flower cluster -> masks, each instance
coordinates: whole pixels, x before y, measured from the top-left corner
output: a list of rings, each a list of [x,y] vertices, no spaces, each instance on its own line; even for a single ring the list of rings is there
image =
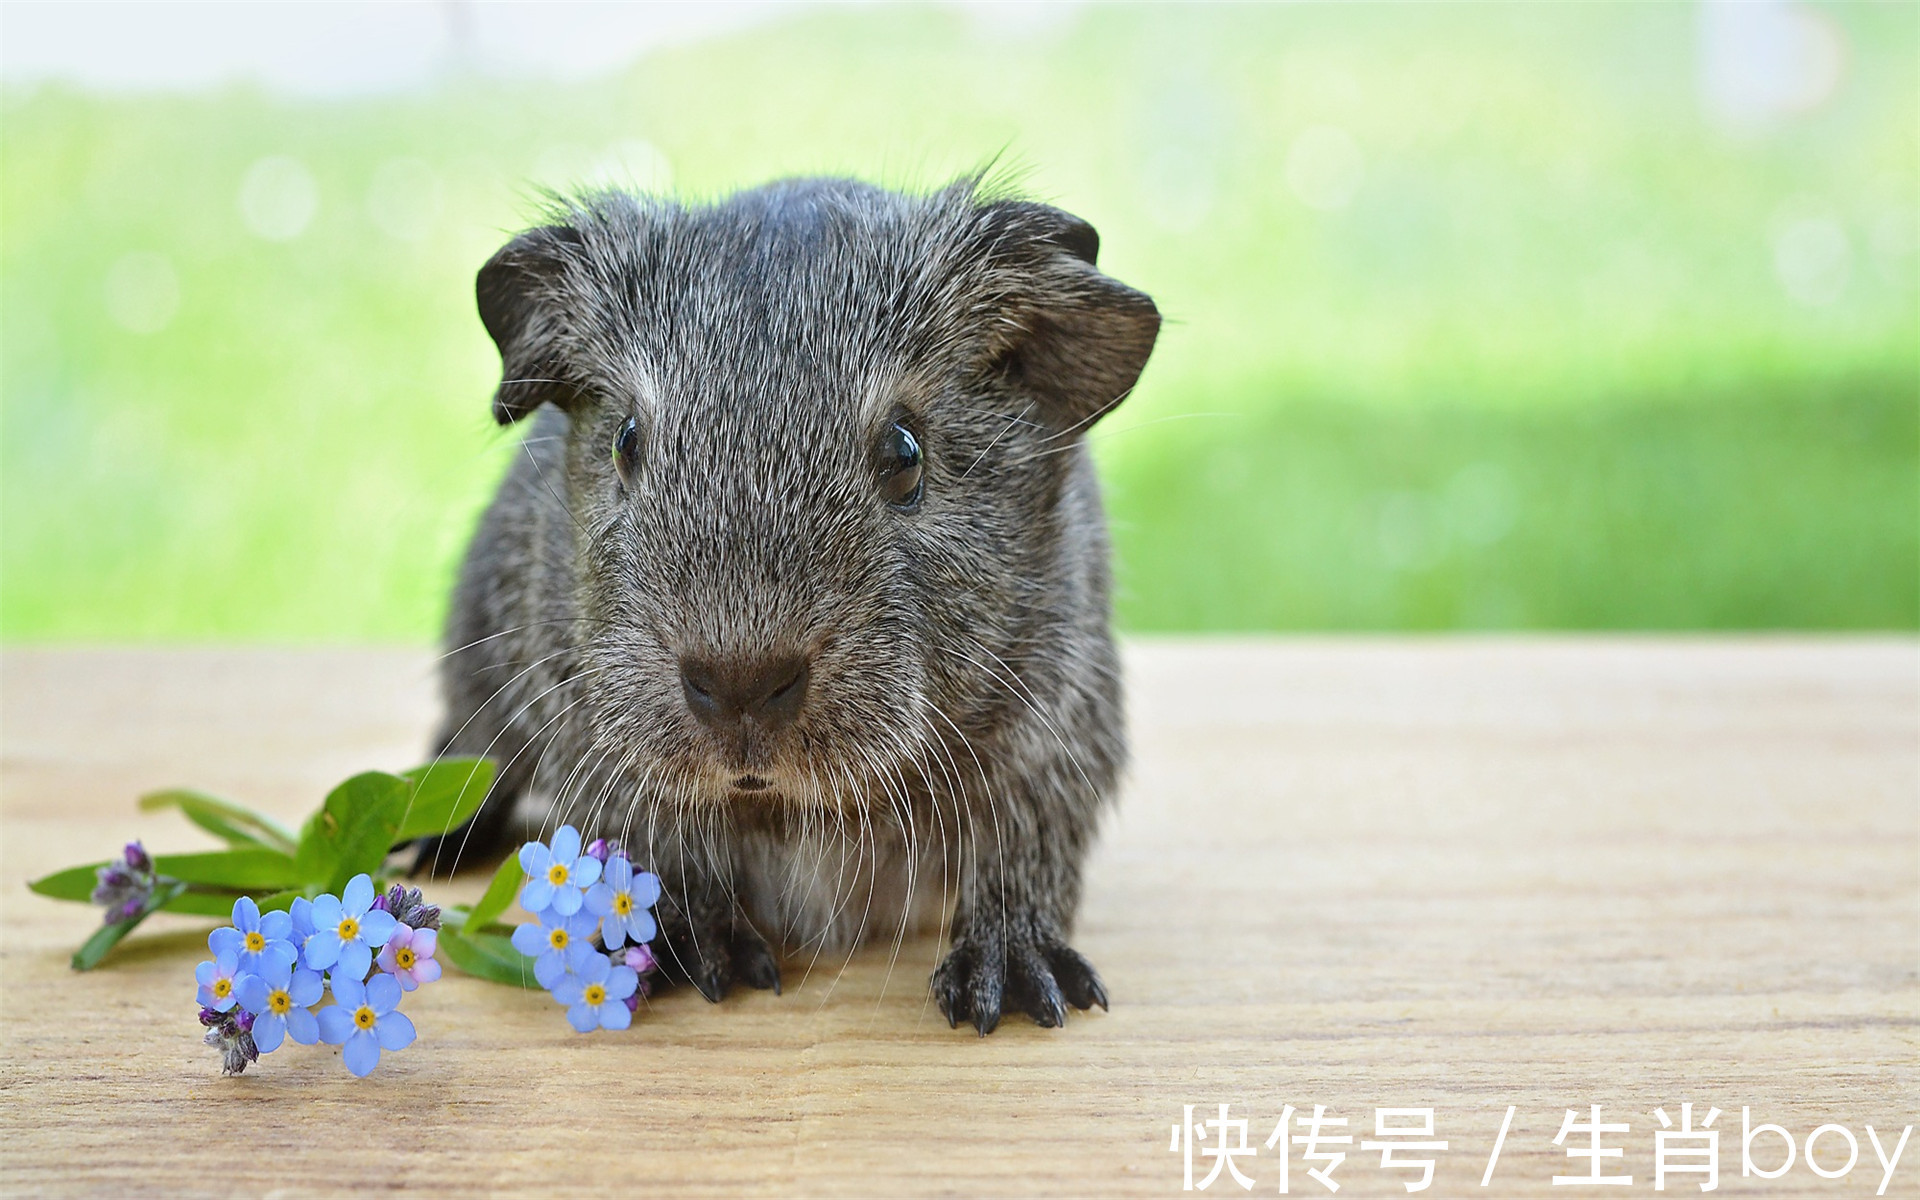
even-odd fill
[[[519,952],[534,959],[535,979],[567,1009],[568,1021],[579,1031],[627,1028],[647,988],[642,978],[657,966],[648,945],[658,931],[651,910],[660,895],[660,880],[650,873],[635,870],[618,844],[597,839],[583,850],[576,828],[564,824],[547,844],[528,842],[518,854],[527,878],[520,895],[520,903],[538,922],[517,927],[511,941]]]
[[[149,901],[157,884],[153,860],[138,840],[126,845],[122,856],[96,871],[96,886],[91,895],[92,902],[106,907],[105,921],[109,923],[130,919],[139,913]]]
[[[340,893],[293,900],[289,911],[261,912],[255,901],[244,896],[234,903],[231,925],[214,930],[207,941],[212,958],[196,968],[201,1024],[207,1027],[206,1043],[222,1051],[224,1073],[236,1074],[289,1039],[304,1046],[322,1042],[343,1047],[343,1061],[355,1075],[366,1076],[377,1066],[381,1052],[402,1050],[416,1038],[411,1020],[396,1010],[403,994],[440,977],[437,949],[439,909],[424,903],[418,890],[397,886],[377,897],[370,876],[360,873]],[[314,1011],[328,992],[333,1002]]]

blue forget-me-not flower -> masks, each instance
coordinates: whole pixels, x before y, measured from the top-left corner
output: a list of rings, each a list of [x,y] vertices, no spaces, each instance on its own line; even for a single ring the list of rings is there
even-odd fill
[[[535,958],[535,978],[543,988],[551,989],[569,970],[569,956],[579,950],[593,951],[588,941],[592,936],[597,922],[591,914],[584,912],[562,917],[550,911],[543,915],[539,923],[518,925],[512,936],[512,944],[521,954]]]
[[[308,968],[329,971],[335,980],[350,976],[355,981],[364,979],[372,962],[374,951],[385,944],[398,922],[390,913],[373,907],[375,893],[369,876],[363,873],[353,877],[339,898],[324,894],[313,901],[311,913],[315,931],[307,940],[304,951]]]
[[[637,991],[639,975],[630,967],[613,965],[606,955],[595,952],[575,959],[568,964],[572,969],[551,989],[555,999],[568,1007],[567,1018],[576,1030],[586,1033],[598,1028],[618,1030],[628,1028],[633,1016],[625,1001]]]
[[[242,975],[235,990],[240,1005],[254,1016],[252,1034],[258,1053],[269,1053],[280,1046],[284,1038],[290,1036],[297,1043],[311,1045],[319,1039],[317,1020],[309,1008],[321,999],[324,984],[319,973],[308,969],[295,969],[277,959],[267,961],[261,974]]]
[[[365,1077],[377,1066],[381,1051],[399,1051],[412,1043],[416,1032],[409,1018],[395,1010],[403,994],[400,985],[390,976],[380,972],[364,982],[336,974],[328,977],[336,1003],[320,1011],[317,1018],[321,1040],[343,1046],[343,1062],[357,1076]]]
[[[529,913],[540,917],[550,910],[562,916],[571,916],[580,911],[584,903],[584,890],[598,881],[603,865],[596,859],[582,853],[579,833],[572,825],[563,825],[554,834],[549,845],[530,841],[520,850],[519,861],[528,878],[519,901]]]
[[[585,901],[587,911],[602,919],[602,940],[608,950],[618,950],[629,941],[639,945],[651,941],[657,931],[654,919],[649,911],[660,895],[660,882],[656,876],[645,872],[635,872],[625,857],[613,857],[606,864],[602,880],[587,891]]]
[[[232,926],[214,930],[209,937],[209,947],[215,955],[230,952],[236,955],[239,971],[244,974],[258,974],[269,960],[282,961],[290,967],[298,956],[298,949],[292,942],[292,921],[288,913],[279,910],[262,914],[253,898],[242,896],[235,901],[232,912]]]
[[[198,985],[197,1001],[204,1008],[223,1013],[230,1011],[238,1001],[234,994],[238,970],[237,957],[232,951],[216,952],[213,960],[198,963],[195,974]]]

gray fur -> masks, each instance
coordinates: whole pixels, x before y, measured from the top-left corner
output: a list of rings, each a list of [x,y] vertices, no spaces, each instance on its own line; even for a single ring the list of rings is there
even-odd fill
[[[505,363],[494,414],[504,424],[533,414],[530,434],[472,540],[448,625],[442,753],[492,755],[504,768],[481,816],[436,851],[496,852],[533,829],[571,821],[587,836],[615,837],[663,879],[661,959],[716,1000],[733,980],[778,986],[768,942],[799,955],[950,922],[951,952],[932,980],[943,1013],[990,1032],[1006,1006],[1050,1025],[1106,996],[1092,968],[1067,946],[1085,856],[1125,758],[1121,685],[1111,632],[1106,524],[1083,432],[1132,388],[1159,330],[1153,302],[1094,269],[1098,238],[1085,223],[1044,205],[989,197],[970,178],[930,195],[905,195],[846,180],[787,180],[699,207],[609,192],[578,197],[505,247],[479,274],[480,309]],[[681,657],[763,655],[794,652],[811,662],[803,706],[789,728],[719,735],[693,718],[679,672]],[[878,495],[873,446],[902,411],[925,450],[925,496],[916,512],[896,511]],[[639,470],[624,484],[610,448],[629,415],[640,428]],[[735,790],[743,772],[771,782],[767,791]]]

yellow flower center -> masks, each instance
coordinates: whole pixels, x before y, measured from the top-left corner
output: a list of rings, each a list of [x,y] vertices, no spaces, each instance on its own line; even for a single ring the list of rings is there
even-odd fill
[[[345,917],[340,922],[337,928],[338,935],[343,942],[349,942],[357,939],[360,929],[360,925],[357,919],[352,917]]]
[[[557,862],[551,865],[547,873],[548,882],[555,886],[563,885],[568,882],[569,874],[568,867]]]
[[[270,992],[268,999],[268,1006],[273,1014],[285,1015],[293,1005],[289,994],[281,989]]]
[[[265,949],[267,942],[263,934],[257,931],[252,931],[245,935],[244,943],[248,951],[257,954]]]
[[[633,910],[633,901],[630,893],[624,892],[615,893],[613,901],[613,910],[623,917],[631,914]]]
[[[597,1007],[604,1003],[606,999],[606,989],[601,984],[590,984],[584,990],[584,1000],[587,1005]]]
[[[569,935],[566,929],[557,927],[550,930],[549,935],[550,946],[555,950],[565,950],[569,943]]]
[[[402,947],[395,952],[395,962],[402,970],[409,970],[413,968],[416,962],[415,952],[409,947]]]
[[[370,1007],[362,1005],[354,1012],[354,1020],[356,1027],[362,1030],[368,1030],[373,1029],[376,1023],[376,1015]]]
[[[216,998],[225,999],[231,994],[233,986],[231,978],[223,977],[216,979],[212,985],[211,989]]]

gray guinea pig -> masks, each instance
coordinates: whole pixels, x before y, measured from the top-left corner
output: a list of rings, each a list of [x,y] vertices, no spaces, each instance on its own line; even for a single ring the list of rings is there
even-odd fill
[[[781,181],[702,206],[605,191],[567,201],[488,260],[476,279],[479,312],[505,364],[492,412],[501,425],[534,420],[464,559],[448,627],[440,753],[493,756],[502,770],[472,825],[425,849],[443,867],[564,822],[613,840],[664,881],[655,951],[667,971],[717,1001],[734,981],[778,989],[777,960],[948,925],[951,949],[931,979],[942,1013],[989,1033],[1009,1008],[1048,1026],[1108,997],[1092,966],[1066,942],[1081,890],[1081,867],[1125,759],[1121,678],[1109,623],[1109,539],[1085,430],[1129,394],[1153,347],[1161,320],[1151,299],[1096,270],[1097,234],[1087,223],[1046,205],[990,196],[970,177],[931,194],[908,195],[838,178]]]

